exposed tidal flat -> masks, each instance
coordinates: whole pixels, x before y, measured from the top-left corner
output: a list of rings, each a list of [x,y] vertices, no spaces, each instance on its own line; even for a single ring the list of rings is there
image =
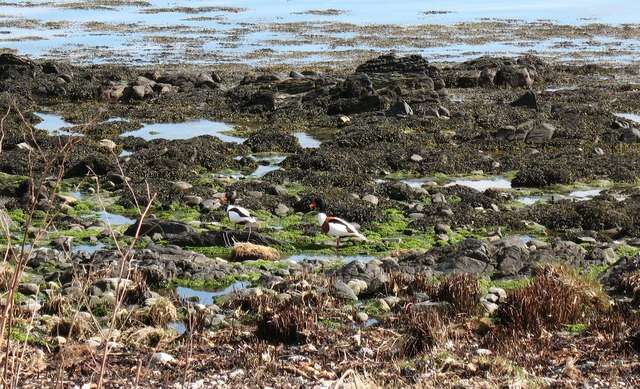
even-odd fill
[[[635,63],[638,5],[620,1],[554,2],[407,2],[391,7],[381,1],[341,2],[224,2],[112,1],[18,2],[0,4],[0,82],[0,242],[4,259],[0,266],[0,307],[3,313],[0,352],[7,362],[1,375],[18,387],[53,386],[234,387],[634,387],[639,385],[640,319],[640,120],[640,73]]]

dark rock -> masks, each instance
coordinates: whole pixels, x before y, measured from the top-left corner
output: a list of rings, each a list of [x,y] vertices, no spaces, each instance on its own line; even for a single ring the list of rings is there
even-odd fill
[[[624,142],[625,143],[636,143],[640,142],[640,130],[633,128],[625,128],[620,136],[620,141]]]
[[[250,107],[261,110],[266,111],[271,111],[275,109],[275,96],[273,92],[267,91],[259,91],[252,95],[248,101],[245,105],[245,107]]]
[[[338,85],[331,92],[342,98],[360,98],[364,96],[370,96],[375,94],[372,81],[367,74],[362,73],[349,76],[348,78]]]
[[[347,284],[340,280],[336,280],[332,286],[332,292],[335,297],[341,299],[352,301],[356,301],[359,299],[354,292]]]
[[[538,110],[537,95],[532,91],[527,91],[521,96],[517,99],[511,103],[511,106],[518,107],[525,107],[534,109]]]
[[[301,149],[297,138],[289,133],[280,129],[260,129],[243,143],[247,146],[250,147],[252,152],[273,152],[294,153],[300,151]]]
[[[403,100],[399,100],[391,106],[390,111],[391,114],[397,116],[404,117],[413,115],[413,111],[409,104]]]
[[[537,144],[546,142],[552,139],[556,131],[555,127],[549,123],[543,122],[534,127],[531,131],[527,132],[526,141],[530,143],[537,143]]]
[[[507,86],[516,88],[519,87],[530,88],[533,84],[533,80],[530,75],[529,71],[525,68],[519,68],[511,65],[507,65],[500,68],[497,72],[495,78],[495,84],[499,86]]]
[[[185,223],[177,221],[167,221],[151,218],[143,219],[140,229],[140,236],[151,236],[156,233],[160,233],[165,239],[169,240],[179,235],[188,235],[197,233],[192,227]],[[128,236],[135,236],[141,221],[139,220],[132,225],[128,227],[124,234]]]

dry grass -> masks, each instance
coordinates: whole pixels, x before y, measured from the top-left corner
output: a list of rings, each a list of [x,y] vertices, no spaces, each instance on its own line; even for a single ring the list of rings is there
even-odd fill
[[[410,312],[405,314],[400,318],[399,323],[404,323],[404,333],[399,342],[395,352],[400,356],[406,358],[411,358],[429,351],[434,347],[445,342],[448,338],[448,332],[447,327],[450,320],[443,313],[435,309],[425,312]]]
[[[162,296],[155,297],[146,299],[144,308],[139,310],[135,311],[135,317],[134,318],[148,325],[163,326],[172,321],[177,320],[177,310],[171,300]]]
[[[435,295],[439,301],[445,301],[450,303],[456,312],[460,313],[473,314],[477,312],[480,303],[481,293],[478,278],[472,274],[459,274],[444,278],[438,286]]]
[[[263,260],[275,261],[280,259],[281,255],[276,249],[270,247],[258,245],[246,242],[247,243],[236,242],[233,247],[232,252],[232,259],[236,261]]]
[[[621,280],[621,287],[628,293],[632,294],[636,299],[640,299],[640,270],[635,271],[624,274]]]
[[[526,332],[539,335],[545,330],[556,330],[567,324],[582,323],[587,322],[590,317],[605,308],[603,299],[607,298],[598,287],[594,287],[592,283],[581,279],[572,271],[568,271],[565,267],[548,265],[540,270],[530,285],[512,292],[508,297],[506,302],[500,306],[497,315],[505,325],[514,331]]]
[[[317,330],[317,315],[313,310],[306,307],[285,302],[276,302],[270,298],[262,299],[256,330],[256,336],[261,339],[271,342],[277,343],[294,344],[305,344]]]

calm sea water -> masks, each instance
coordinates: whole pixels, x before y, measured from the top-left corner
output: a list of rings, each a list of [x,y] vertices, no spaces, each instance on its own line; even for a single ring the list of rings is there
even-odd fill
[[[297,59],[306,60],[322,59],[320,53],[332,50],[349,52],[350,47],[335,47],[321,38],[283,44],[287,40],[296,40],[297,36],[278,29],[259,27],[276,24],[308,22],[320,27],[334,23],[349,23],[361,25],[404,25],[449,24],[493,19],[531,21],[546,20],[561,24],[582,25],[593,22],[612,24],[638,23],[640,19],[640,2],[628,0],[520,0],[444,0],[428,1],[408,0],[396,2],[385,0],[330,0],[326,1],[294,0],[177,1],[150,0],[148,5],[124,5],[93,9],[69,8],[70,4],[83,4],[82,0],[66,0],[53,2],[12,0],[0,3],[0,48],[15,50],[19,53],[37,57],[72,58],[85,62],[122,62],[145,63],[187,61],[214,62],[236,60],[246,53],[267,50],[271,53],[309,52]],[[468,45],[426,42],[422,52],[428,56],[444,53],[453,59],[463,59],[462,54],[468,52],[517,54],[532,49],[547,50],[558,42],[546,41],[532,43],[525,48],[500,42]],[[342,33],[333,29],[324,33],[328,37],[349,38],[351,33]],[[340,10],[328,14],[308,11],[329,9]],[[206,59],[202,60],[201,53],[206,53]],[[231,10],[220,7],[238,8]]]

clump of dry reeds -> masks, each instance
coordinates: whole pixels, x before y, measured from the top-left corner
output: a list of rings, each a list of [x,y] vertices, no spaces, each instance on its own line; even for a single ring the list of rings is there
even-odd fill
[[[282,301],[277,301],[269,296],[259,299],[258,319],[256,325],[256,336],[261,339],[274,343],[297,344],[302,344],[307,342],[310,338],[318,329],[317,320],[317,315],[314,310],[299,304],[292,304]]]
[[[396,352],[404,358],[411,358],[428,351],[439,344],[443,344],[448,338],[447,326],[450,320],[440,310],[434,309],[424,312],[409,312],[403,315],[401,322],[404,323],[403,335],[400,339]]]
[[[513,291],[508,297],[505,303],[500,306],[497,315],[503,323],[514,331],[520,331],[538,335],[544,330],[554,330],[559,329],[564,325],[576,323],[583,323],[588,319],[587,315],[593,315],[606,307],[606,296],[602,293],[601,289],[563,266],[546,265],[538,271],[532,282],[526,287]]]

